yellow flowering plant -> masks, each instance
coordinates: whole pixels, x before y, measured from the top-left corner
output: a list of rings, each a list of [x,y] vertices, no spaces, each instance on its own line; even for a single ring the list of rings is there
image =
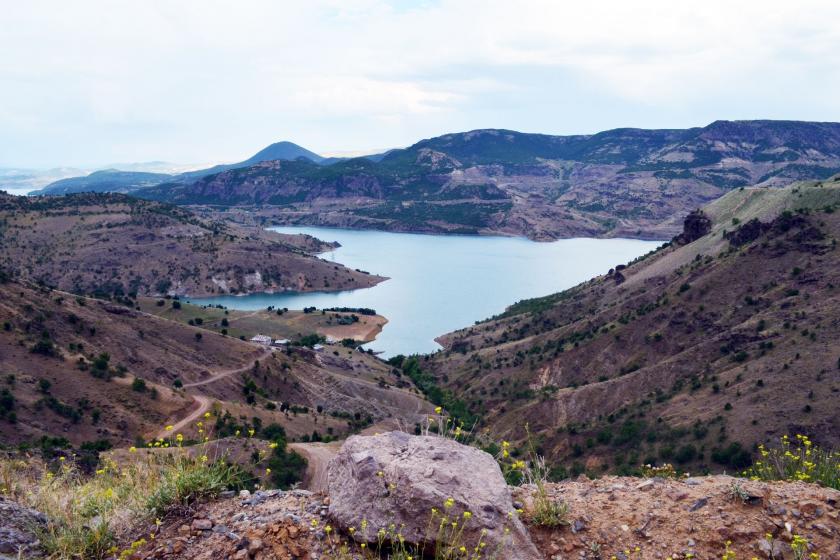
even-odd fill
[[[812,482],[836,489],[840,489],[840,452],[819,448],[805,435],[799,434],[792,438],[786,435],[781,438],[779,446],[768,449],[763,445],[758,445],[759,456],[752,466],[740,474],[754,480],[782,480]]]

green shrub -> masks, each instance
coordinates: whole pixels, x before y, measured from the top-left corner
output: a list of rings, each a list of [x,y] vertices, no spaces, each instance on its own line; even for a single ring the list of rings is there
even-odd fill
[[[717,448],[712,451],[712,460],[717,463],[735,469],[744,469],[750,465],[752,461],[750,453],[738,442],[732,442],[729,446],[721,448]]]
[[[199,459],[176,460],[171,467],[165,471],[162,479],[155,490],[146,500],[146,508],[154,516],[161,517],[174,510],[184,509],[196,501],[214,497],[228,488],[244,486],[247,476],[240,468],[220,460],[206,463]]]
[[[675,452],[674,458],[676,462],[682,464],[687,463],[693,460],[697,457],[697,451],[694,445],[690,444],[682,446]]]
[[[296,452],[287,450],[285,441],[275,441],[276,445],[271,456],[268,461],[268,465],[272,482],[280,488],[286,489],[302,480],[307,466],[307,460]]]
[[[56,349],[54,344],[47,333],[43,333],[45,334],[30,348],[32,353],[40,354],[46,356],[56,356]]]

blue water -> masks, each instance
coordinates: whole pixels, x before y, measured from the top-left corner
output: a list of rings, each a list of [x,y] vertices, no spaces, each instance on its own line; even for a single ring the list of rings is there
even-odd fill
[[[307,307],[370,307],[389,320],[382,333],[367,346],[386,355],[433,352],[440,348],[433,338],[499,313],[512,303],[522,299],[546,295],[571,287],[654,249],[660,242],[623,239],[570,239],[547,243],[534,242],[524,238],[426,235],[305,227],[278,227],[273,229],[282,233],[305,233],[327,241],[337,241],[343,246],[320,257],[390,278],[372,288],[341,292],[262,294],[193,299],[193,303],[220,304],[234,309],[253,310],[270,306],[300,309]]]

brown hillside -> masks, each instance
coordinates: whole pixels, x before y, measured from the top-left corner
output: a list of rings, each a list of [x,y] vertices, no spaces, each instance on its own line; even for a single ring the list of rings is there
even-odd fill
[[[325,250],[325,245],[304,236],[285,236],[255,228],[245,228],[201,219],[183,209],[115,194],[82,194],[59,197],[14,197],[0,193],[0,267],[20,278],[36,281],[74,293],[137,294],[141,295],[174,294],[205,295],[288,290],[338,290],[370,287],[383,279],[321,260],[310,253]]]
[[[755,444],[777,439],[782,434],[803,432],[826,447],[840,444],[840,345],[840,255],[835,244],[840,231],[840,182],[796,184],[784,189],[745,189],[733,192],[705,209],[713,222],[711,232],[685,245],[675,243],[563,293],[515,304],[502,316],[440,338],[447,349],[435,355],[422,366],[469,404],[492,430],[515,440],[523,437],[527,422],[541,450],[577,470],[630,472],[644,462],[676,461],[686,468],[715,470],[741,468]]]
[[[0,419],[0,439],[5,445],[35,440],[44,435],[64,436],[74,444],[104,438],[121,445],[157,435],[165,424],[174,424],[185,418],[197,419],[200,411],[230,412],[229,420],[240,425],[253,424],[256,416],[264,426],[275,421],[283,426],[292,439],[314,432],[337,436],[387,418],[411,425],[431,407],[402,379],[375,357],[339,346],[329,346],[321,353],[301,347],[282,352],[138,311],[122,303],[86,298],[45,288],[37,288],[14,282],[0,283],[0,385],[14,400]],[[135,376],[145,381],[145,392],[131,389]],[[109,356],[107,362],[98,359],[104,352]],[[176,379],[184,386],[176,390]]]

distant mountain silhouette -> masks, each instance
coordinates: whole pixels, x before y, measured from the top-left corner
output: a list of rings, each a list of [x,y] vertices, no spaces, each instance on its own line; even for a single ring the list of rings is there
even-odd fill
[[[85,192],[110,192],[125,193],[146,187],[154,186],[172,179],[172,175],[167,174],[117,170],[113,169],[107,169],[94,172],[89,175],[62,179],[51,183],[42,189],[29,193],[37,195],[61,195]]]

